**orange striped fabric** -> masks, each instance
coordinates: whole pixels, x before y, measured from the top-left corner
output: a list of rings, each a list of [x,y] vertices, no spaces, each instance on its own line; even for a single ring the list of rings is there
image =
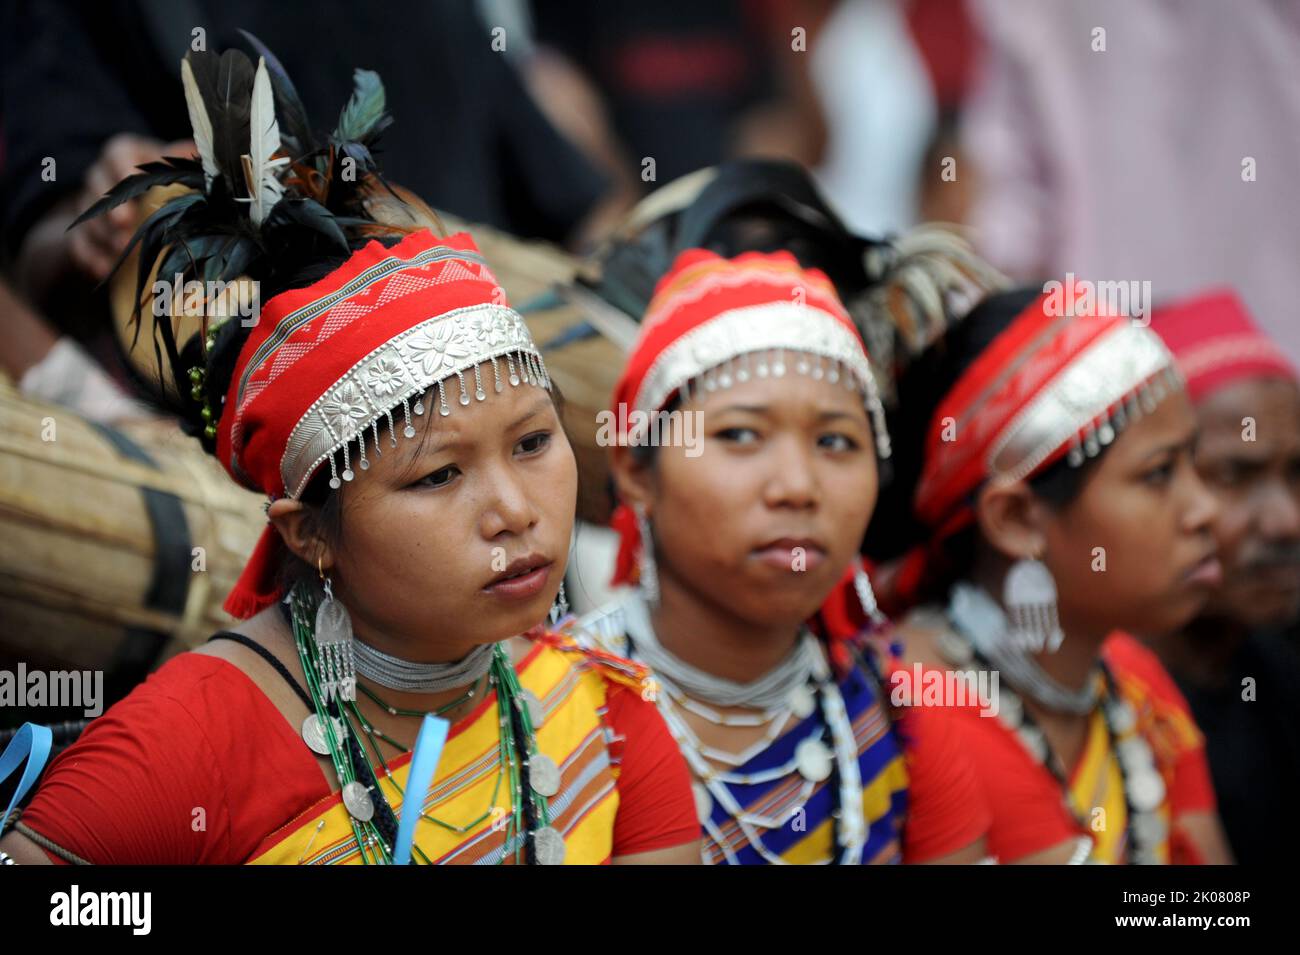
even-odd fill
[[[540,699],[545,715],[536,732],[538,749],[553,758],[561,771],[561,790],[548,801],[552,825],[566,840],[566,865],[607,863],[611,855],[614,821],[619,806],[617,748],[605,717],[607,679],[638,685],[644,674],[633,663],[595,660],[561,637],[543,636],[517,668],[520,684]],[[512,794],[506,778],[498,785],[499,716],[495,693],[450,731],[433,783],[422,805],[423,818],[417,827],[414,846],[433,863],[488,864],[513,861],[515,845],[506,846],[506,826],[512,811]],[[323,799],[268,836],[248,860],[253,864],[360,864],[362,860],[349,819],[338,792]],[[410,755],[388,761],[392,776],[379,778],[384,794],[400,818]]]

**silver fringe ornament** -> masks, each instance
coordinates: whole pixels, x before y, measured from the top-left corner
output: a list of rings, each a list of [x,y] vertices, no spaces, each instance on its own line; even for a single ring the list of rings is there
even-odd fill
[[[334,597],[330,580],[326,578],[324,582],[324,598],[318,606],[314,636],[317,646],[320,684],[327,702],[336,696],[343,701],[356,702],[356,681],[352,623],[346,607]]]
[[[645,602],[652,606],[658,603],[659,593],[657,570],[654,554],[654,546],[649,519],[645,515],[642,508],[638,507],[634,510],[641,542],[639,588]]]
[[[558,591],[556,600],[551,609],[550,614],[550,621],[553,626],[557,625],[569,612],[569,606],[566,595],[564,581],[562,580]]]
[[[869,621],[877,627],[887,622],[887,618],[880,610],[868,575],[860,562],[855,566],[854,577],[854,587],[861,606]]]
[[[1024,652],[1056,652],[1065,636],[1059,624],[1056,584],[1046,565],[1036,558],[1023,558],[1012,565],[1005,578],[1003,600],[1010,624],[1008,636],[1013,646]]]

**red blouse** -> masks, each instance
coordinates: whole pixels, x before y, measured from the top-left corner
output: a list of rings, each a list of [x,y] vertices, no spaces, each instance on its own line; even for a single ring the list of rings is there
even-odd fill
[[[242,670],[221,658],[191,653],[174,657],[127,697],[89,725],[81,738],[49,764],[39,789],[21,817],[23,824],[90,862],[128,864],[237,864],[246,861],[267,835],[330,793],[319,763],[273,703]],[[614,857],[677,846],[698,838],[699,828],[686,765],[655,707],[629,687],[609,681],[605,718],[616,744],[610,753],[620,768],[616,784],[619,800],[610,853]],[[534,646],[520,669],[541,649]]]

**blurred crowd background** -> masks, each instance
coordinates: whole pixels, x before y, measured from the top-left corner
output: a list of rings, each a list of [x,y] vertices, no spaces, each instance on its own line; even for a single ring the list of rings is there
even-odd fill
[[[1149,282],[1156,302],[1230,286],[1293,362],[1300,363],[1300,333],[1292,293],[1300,255],[1300,3],[1289,0],[408,0],[269,3],[252,0],[3,0],[0,19],[0,377],[30,397],[67,404],[94,421],[118,421],[135,407],[103,283],[139,221],[131,206],[69,233],[71,220],[138,165],[190,147],[178,63],[195,41],[214,51],[242,45],[241,27],[277,51],[311,115],[326,118],[349,94],[354,66],[380,72],[396,124],[383,135],[385,173],[441,210],[582,255],[595,250],[640,199],[684,174],[738,156],[792,159],[812,170],[832,206],[857,233],[883,236],[929,220],[963,224],[980,252],[1015,281],[1073,274],[1102,280]],[[1270,791],[1293,792],[1300,754],[1293,708],[1262,753],[1288,754]]]
[[[86,287],[102,279],[132,230],[127,215],[68,236],[63,230],[73,215],[136,165],[186,137],[177,64],[198,24],[209,50],[237,45],[244,27],[277,51],[314,115],[346,99],[353,66],[373,67],[385,78],[396,125],[387,133],[386,172],[439,208],[520,234],[588,250],[645,193],[690,171],[736,156],[779,156],[806,164],[851,228],[879,234],[932,220],[966,223],[991,261],[1017,280],[1067,272],[1114,280],[1150,280],[1157,300],[1217,285],[1232,285],[1289,356],[1300,359],[1300,330],[1289,314],[1291,276],[1300,253],[1295,157],[1300,154],[1300,5],[1282,0],[1088,0],[660,0],[444,0],[295,3],[8,0],[0,33],[0,219],[9,280],[41,319],[89,339],[102,329]],[[4,322],[4,370],[19,379],[50,342],[27,322]],[[6,294],[6,315],[23,307]]]

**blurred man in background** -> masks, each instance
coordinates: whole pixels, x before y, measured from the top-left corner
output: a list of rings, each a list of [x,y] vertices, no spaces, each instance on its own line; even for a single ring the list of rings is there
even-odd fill
[[[1186,696],[1203,731],[1222,819],[1235,856],[1240,863],[1292,860],[1300,849],[1300,835],[1293,824],[1291,800],[1300,785],[1300,658],[1294,633],[1300,613],[1300,389],[1294,367],[1252,322],[1239,298],[1225,290],[1156,310],[1151,325],[1168,343],[1185,375],[1201,426],[1196,465],[1221,504],[1216,530],[1224,578],[1221,588],[1198,620],[1156,647]]]

